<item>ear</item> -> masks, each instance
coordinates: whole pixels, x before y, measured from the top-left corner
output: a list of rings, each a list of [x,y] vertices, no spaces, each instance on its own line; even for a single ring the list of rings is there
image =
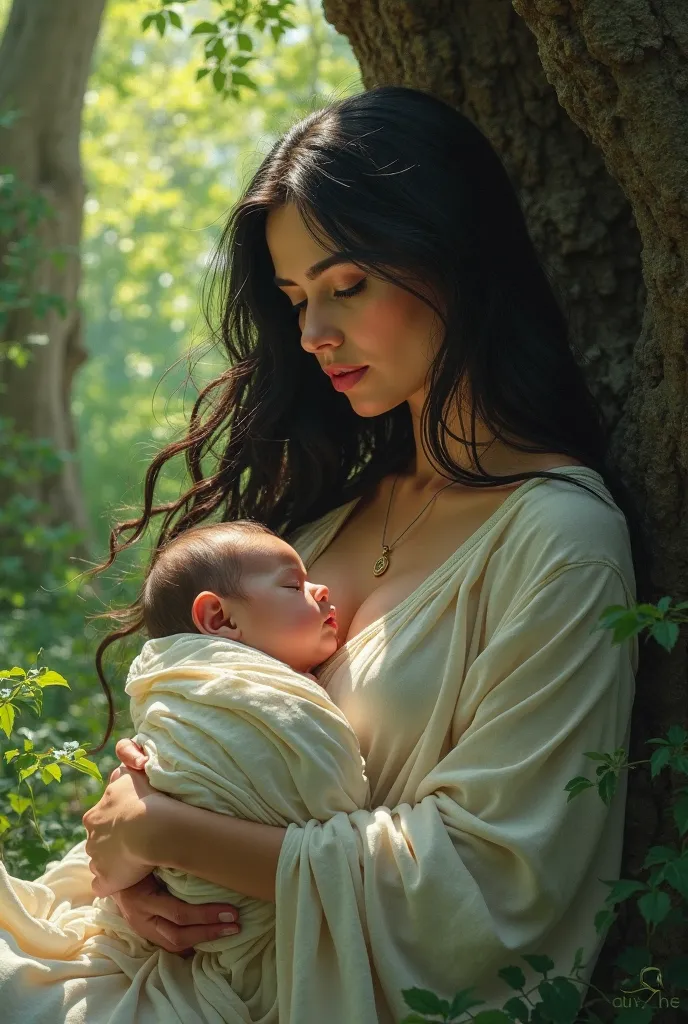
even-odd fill
[[[199,632],[208,635],[216,635],[239,641],[241,640],[241,631],[228,609],[227,602],[223,600],[214,593],[209,591],[203,591],[196,596],[193,603],[191,612],[193,621]]]

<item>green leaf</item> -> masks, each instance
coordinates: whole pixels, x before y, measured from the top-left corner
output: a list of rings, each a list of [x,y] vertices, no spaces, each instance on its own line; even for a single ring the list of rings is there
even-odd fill
[[[613,771],[609,771],[602,776],[598,784],[598,788],[599,794],[604,803],[609,806],[617,788],[617,774]]]
[[[15,717],[15,708],[10,704],[5,704],[0,707],[0,727],[8,738],[10,737]]]
[[[562,1024],[574,1024],[577,1017],[581,1002],[581,994],[574,984],[565,977],[556,977],[548,982],[543,982],[538,985],[538,991],[542,997],[542,1008],[545,1016]]]
[[[221,92],[224,88],[225,82],[227,77],[225,72],[218,68],[213,73],[213,77],[212,77],[214,88],[215,86],[216,91]]]
[[[683,836],[688,830],[688,794],[684,794],[675,800],[672,810],[673,816],[680,835]]]
[[[569,792],[567,803],[569,802],[583,791],[594,786],[594,783],[584,777],[580,776],[569,781],[565,787],[565,791]]]
[[[658,890],[647,893],[638,900],[638,909],[647,923],[652,924],[658,924],[664,919],[671,909],[671,903],[668,893]]]
[[[11,828],[11,823],[9,819],[4,815],[0,815],[0,835],[3,835],[7,830]]]
[[[650,761],[650,768],[651,778],[655,778],[670,760],[672,753],[671,748],[667,745],[660,747],[651,754]]]
[[[244,33],[238,33],[237,37],[237,41],[239,49],[249,51],[253,51],[253,42],[251,38],[248,34]]]
[[[36,760],[33,764],[24,769],[20,770],[19,774],[19,778],[20,782],[23,781],[32,775],[39,769],[40,765],[40,761]]]
[[[20,679],[26,677],[26,673],[21,667],[15,666],[7,672],[3,671],[0,675],[7,675],[12,678],[16,678]]]
[[[258,88],[257,84],[244,73],[240,71],[236,71],[231,74],[232,84],[241,85],[253,89],[254,91]]]
[[[605,904],[612,905],[625,900],[635,893],[641,891],[647,891],[648,887],[646,883],[639,881],[621,879],[619,880],[602,880],[604,884],[610,886],[610,891],[605,900]]]
[[[674,848],[663,846],[654,846],[649,849],[642,868],[648,868],[658,864],[663,864],[677,859],[678,855],[678,851]]]
[[[37,678],[37,682],[42,689],[49,686],[61,686],[69,688],[69,684],[65,678],[57,672],[50,670],[48,670]]]
[[[530,1016],[527,1005],[521,997],[512,997],[505,1003],[503,1008],[512,1018],[525,1024],[529,1024]]]
[[[616,918],[617,914],[610,910],[601,910],[595,915],[594,924],[596,931],[599,934],[609,928]]]
[[[571,973],[574,973],[577,969],[579,967],[583,965],[584,947],[578,947],[575,954],[574,961],[571,969]]]
[[[512,1024],[511,1018],[502,1010],[495,1009],[479,1012],[473,1019],[472,1024]]]
[[[457,1017],[471,1008],[478,1005],[482,1005],[485,1001],[484,999],[476,999],[472,994],[474,988],[468,988],[457,993],[453,999],[449,1009],[448,1017]]]
[[[168,17],[171,24],[181,29],[183,28],[182,22],[181,18],[179,14],[173,11],[168,11]]]
[[[31,804],[31,800],[15,793],[8,793],[8,800],[11,808],[17,815],[21,815]]]
[[[217,34],[218,30],[218,26],[213,23],[205,21],[196,24],[196,25],[191,32],[190,35],[209,34]]]
[[[650,1024],[658,1007],[654,1004],[645,1006],[626,1006],[621,1009],[615,1020],[624,1024]]]
[[[196,81],[199,81],[210,73],[210,68],[199,68],[196,73]]]
[[[523,954],[522,957],[536,972],[544,974],[554,969],[556,964],[546,955],[528,954]]]
[[[102,777],[97,765],[93,762],[85,758],[79,758],[71,762],[72,765],[80,771],[102,782]]]
[[[54,763],[48,763],[43,766],[41,773],[44,782],[49,783],[49,781],[60,781],[62,777],[62,773],[58,764]]]
[[[5,762],[9,763],[16,757],[20,755],[21,751],[17,748],[9,750],[4,753]]]
[[[667,732],[667,738],[670,744],[677,746],[681,746],[688,738],[688,731],[683,727],[677,724],[672,724]]]
[[[163,13],[159,13],[154,16],[154,22],[161,38],[164,36],[167,23]]]
[[[683,855],[666,866],[665,873],[666,881],[686,899],[688,900],[688,851],[684,851]]]
[[[442,1015],[448,1015],[449,1007],[449,1003],[445,1000],[441,999],[435,994],[429,991],[415,987],[402,991],[402,995],[405,1001],[410,1008],[420,1013]]]
[[[23,745],[24,751],[25,753],[33,750],[34,744],[30,739],[26,738],[25,737]]]
[[[677,623],[671,621],[663,620],[654,623],[650,629],[650,633],[658,643],[668,651],[671,651],[677,641],[679,633],[679,627]]]
[[[497,971],[498,976],[505,980],[508,985],[515,990],[519,990],[524,988],[526,983],[526,978],[521,968],[515,965],[511,965]]]

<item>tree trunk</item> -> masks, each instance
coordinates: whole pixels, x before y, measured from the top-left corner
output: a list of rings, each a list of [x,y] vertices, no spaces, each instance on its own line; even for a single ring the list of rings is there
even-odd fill
[[[421,88],[453,104],[476,123],[495,146],[519,192],[531,234],[568,309],[588,381],[613,432],[612,459],[636,499],[650,543],[651,602],[667,594],[680,601],[688,596],[688,556],[686,545],[688,438],[686,359],[688,220],[688,9],[677,2],[663,5],[661,16],[651,13],[652,3],[539,0],[482,0],[324,0],[325,18],[349,39],[361,67],[364,85],[397,84]],[[665,734],[671,723],[686,721],[686,648],[684,632],[670,655],[652,641],[642,646],[629,761],[646,760],[654,748],[644,746],[648,738]],[[675,829],[667,811],[671,790],[665,773],[649,785],[631,771],[622,877],[639,878],[648,846],[675,842]],[[617,994],[620,975],[613,963],[622,948],[646,945],[645,924],[622,903],[592,979],[609,1000]],[[685,930],[668,941],[653,940],[660,961],[688,948]],[[673,1024],[675,1010],[662,1008],[662,1019]]]
[[[80,245],[84,194],[79,145],[84,94],[105,0],[15,0],[0,47],[0,111],[17,110],[21,114],[9,129],[0,129],[0,169],[12,171],[19,183],[47,200],[54,209],[55,218],[43,221],[36,231],[43,247],[50,249],[70,247],[71,251],[60,267],[52,260],[42,260],[35,269],[31,290],[60,295],[67,302],[67,316],[52,308],[40,319],[30,310],[17,310],[11,315],[3,340],[23,343],[30,334],[47,335],[48,343],[43,346],[28,346],[33,358],[22,369],[5,359],[0,365],[2,415],[12,417],[17,427],[33,438],[48,439],[58,451],[72,452],[76,444],[70,409],[71,384],[75,370],[86,357],[82,344],[81,315],[76,301],[80,280]],[[48,505],[54,522],[71,524],[87,533],[87,522],[75,460],[67,459],[58,478],[40,480],[34,493]]]

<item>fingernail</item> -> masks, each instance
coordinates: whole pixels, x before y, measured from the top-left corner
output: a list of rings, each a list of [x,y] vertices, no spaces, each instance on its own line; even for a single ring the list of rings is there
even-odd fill
[[[239,929],[239,925],[233,925],[233,926],[225,928],[220,931],[221,936],[229,935],[238,933]]]
[[[223,912],[218,914],[218,918],[220,921],[227,922],[227,921],[234,922],[237,918],[235,913],[227,912]]]
[[[144,758],[140,757],[137,757],[135,761],[136,767],[140,768],[144,766],[145,762]]]

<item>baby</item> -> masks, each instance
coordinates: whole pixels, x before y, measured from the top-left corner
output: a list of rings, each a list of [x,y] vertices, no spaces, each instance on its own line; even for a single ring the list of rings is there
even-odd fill
[[[190,632],[228,638],[264,652],[318,682],[310,670],[330,657],[338,648],[335,607],[330,603],[327,587],[308,581],[302,560],[295,550],[266,526],[250,520],[239,520],[234,522],[205,525],[187,530],[169,542],[158,552],[148,573],[142,592],[142,609],[145,629],[150,639]]]

